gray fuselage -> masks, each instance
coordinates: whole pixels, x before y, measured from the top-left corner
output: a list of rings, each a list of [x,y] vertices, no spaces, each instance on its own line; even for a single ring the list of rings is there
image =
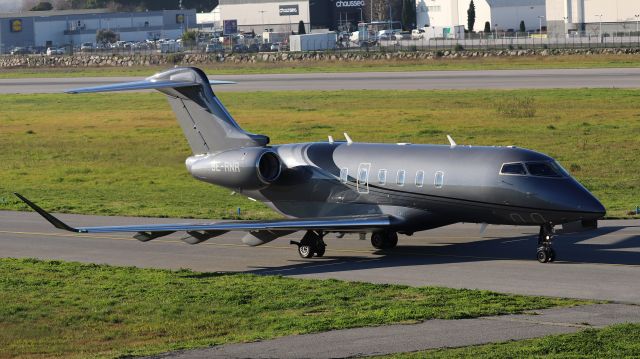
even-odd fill
[[[411,233],[458,222],[523,225],[559,224],[581,220],[592,220],[602,217],[606,211],[601,203],[577,181],[564,172],[558,177],[535,176],[530,174],[501,174],[501,167],[506,163],[556,163],[551,157],[530,150],[513,147],[459,146],[330,142],[278,145],[271,148],[282,160],[282,173],[276,181],[265,188],[252,190],[235,189],[247,196],[263,202],[288,217],[323,217],[374,214],[387,214],[396,218],[395,229],[403,233]]]

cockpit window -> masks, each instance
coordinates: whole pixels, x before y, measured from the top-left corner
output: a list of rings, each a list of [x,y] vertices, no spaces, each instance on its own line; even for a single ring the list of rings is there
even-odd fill
[[[563,177],[562,173],[557,166],[550,162],[530,162],[526,164],[527,169],[532,176],[547,177]]]
[[[524,166],[520,163],[507,163],[503,165],[500,173],[503,174],[509,174],[526,175],[526,172]]]

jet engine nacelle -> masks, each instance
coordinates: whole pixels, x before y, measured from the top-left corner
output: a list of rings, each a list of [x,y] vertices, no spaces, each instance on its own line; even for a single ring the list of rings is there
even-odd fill
[[[282,172],[282,160],[272,149],[260,147],[250,147],[231,150],[215,154],[198,155],[187,158],[186,165],[190,173],[196,178],[203,181],[234,189],[245,190],[254,190],[264,188],[276,181]]]

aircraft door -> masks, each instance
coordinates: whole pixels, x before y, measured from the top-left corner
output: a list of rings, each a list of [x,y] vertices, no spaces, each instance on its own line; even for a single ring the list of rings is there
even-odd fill
[[[371,163],[360,163],[358,168],[357,179],[357,189],[358,193],[365,194],[369,193],[369,189],[368,182],[370,171]]]

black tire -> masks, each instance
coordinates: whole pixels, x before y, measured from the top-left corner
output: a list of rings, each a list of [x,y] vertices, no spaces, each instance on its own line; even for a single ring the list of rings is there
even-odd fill
[[[371,235],[371,243],[374,248],[378,249],[382,249],[386,248],[386,237],[384,232],[373,232]]]
[[[301,257],[307,259],[312,258],[314,254],[314,251],[313,251],[311,246],[307,245],[302,245],[302,244],[298,246],[298,252],[300,256]]]
[[[550,254],[548,250],[545,248],[539,248],[537,251],[537,260],[541,263],[546,263],[548,262],[550,257],[549,254]]]
[[[387,244],[386,248],[389,249],[395,248],[397,246],[398,240],[398,236],[396,232],[387,232]]]
[[[315,250],[315,256],[318,257],[323,257],[325,253],[326,249],[326,246],[324,245],[319,245]]]

